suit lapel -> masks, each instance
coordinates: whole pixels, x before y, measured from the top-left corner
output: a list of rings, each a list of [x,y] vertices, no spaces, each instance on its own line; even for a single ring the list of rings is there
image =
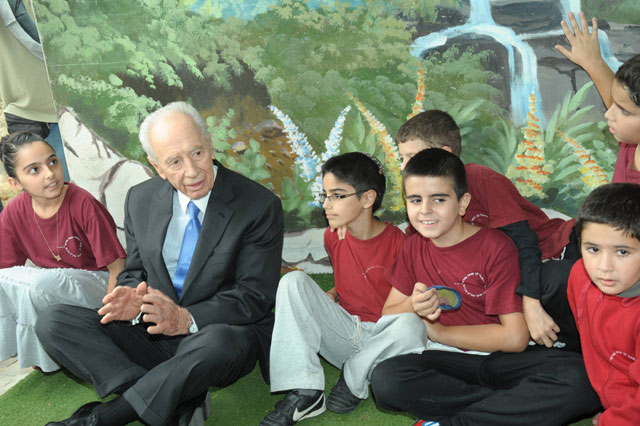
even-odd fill
[[[161,284],[164,286],[163,292],[170,295],[174,298],[176,297],[174,289],[162,255],[162,250],[168,226],[173,214],[173,188],[166,180],[164,186],[159,190],[158,195],[154,202],[149,207],[149,217],[146,242],[150,252],[151,264],[156,270],[156,276],[162,280]],[[155,282],[154,286],[159,286]]]
[[[206,263],[208,259],[212,257],[214,251],[226,229],[233,215],[233,210],[228,204],[233,198],[233,193],[229,181],[229,171],[224,168],[220,163],[214,160],[214,164],[218,167],[213,189],[209,200],[198,240],[186,278],[183,287],[182,298],[186,294],[195,278]]]

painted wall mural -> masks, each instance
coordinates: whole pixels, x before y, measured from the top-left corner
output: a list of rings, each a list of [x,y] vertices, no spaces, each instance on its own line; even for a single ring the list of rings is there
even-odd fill
[[[137,141],[138,126],[147,113],[173,100],[189,100],[206,118],[218,160],[268,187],[282,198],[289,233],[327,226],[316,198],[321,189],[319,172],[322,162],[335,154],[357,150],[373,154],[384,163],[389,184],[381,217],[397,224],[405,220],[395,132],[409,116],[433,107],[450,112],[463,130],[463,161],[484,164],[508,176],[525,196],[540,206],[572,216],[590,189],[610,180],[618,148],[603,120],[604,107],[586,74],[552,48],[565,42],[559,23],[571,11],[598,17],[603,55],[614,70],[640,47],[640,7],[635,0],[562,0],[558,1],[460,0],[348,0],[34,0],[54,95],[70,127],[62,127],[67,150],[82,153],[70,167],[71,178],[83,186],[111,187],[111,194],[98,193],[116,217],[121,217],[121,201],[126,188],[149,176],[143,151]],[[114,160],[97,175],[94,167],[81,167],[90,151],[79,146],[93,146],[95,152],[114,152],[127,163],[131,174],[113,173]],[[111,178],[119,179],[117,185],[108,185]]]

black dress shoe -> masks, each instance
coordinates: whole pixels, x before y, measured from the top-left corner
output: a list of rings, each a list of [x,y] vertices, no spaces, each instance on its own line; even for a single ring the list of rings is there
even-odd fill
[[[210,396],[209,391],[181,404],[177,407],[173,424],[179,426],[204,426],[207,418],[210,412]]]
[[[68,419],[57,422],[50,422],[45,426],[95,426],[98,424],[98,420],[97,415],[93,414],[93,409],[102,403],[98,401],[96,401],[85,404],[76,410]]]

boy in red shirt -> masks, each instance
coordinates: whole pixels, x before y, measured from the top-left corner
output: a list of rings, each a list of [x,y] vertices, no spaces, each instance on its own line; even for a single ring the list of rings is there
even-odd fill
[[[597,18],[592,18],[592,31],[590,32],[584,12],[579,12],[580,26],[573,13],[569,13],[569,20],[572,28],[563,20],[561,24],[565,35],[570,44],[571,50],[559,45],[555,46],[557,50],[586,71],[594,83],[605,105],[608,109],[605,114],[610,131],[619,143],[619,151],[613,175],[612,182],[630,182],[640,184],[640,54],[635,55],[624,63],[614,74],[600,54]]]
[[[640,185],[628,183],[615,183],[598,187],[587,197],[579,211],[576,226],[581,242],[582,258],[572,268],[569,280],[568,297],[580,334],[583,354],[588,376],[605,410],[594,419],[594,423],[603,426],[628,426],[637,425],[640,418],[640,309],[640,234]]]
[[[463,220],[478,226],[484,226],[504,232],[515,244],[518,250],[521,275],[521,281],[516,291],[523,296],[523,311],[532,340],[541,345],[579,352],[579,337],[566,298],[566,284],[571,267],[580,256],[577,244],[577,239],[573,230],[574,220],[551,219],[539,208],[524,198],[508,178],[487,167],[471,163],[465,165],[469,192],[471,200]],[[402,169],[416,153],[428,148],[440,148],[461,156],[461,138],[458,126],[450,115],[441,110],[429,110],[414,116],[399,128],[396,139],[402,159]]]
[[[275,309],[276,315],[270,355],[271,392],[289,391],[284,399],[277,403],[274,411],[268,414],[260,424],[264,426],[291,425],[304,418],[316,416],[325,411],[325,381],[320,356],[343,371],[326,401],[326,408],[334,412],[345,413],[352,411],[361,399],[367,398],[370,371],[382,360],[399,354],[422,351],[426,343],[426,327],[415,313],[380,317],[383,305],[391,288],[384,275],[386,268],[392,264],[403,243],[405,236],[397,227],[379,220],[372,215],[381,204],[385,188],[385,178],[381,164],[374,158],[362,153],[353,152],[329,159],[322,167],[323,185],[323,205],[329,225],[324,235],[325,245],[333,266],[335,287],[325,293],[305,272],[297,271],[286,274],[279,283]],[[344,239],[338,239],[337,233],[330,230],[346,226],[347,231]]]
[[[478,227],[462,220],[471,200],[462,163],[455,155],[439,149],[427,149],[417,154],[404,170],[403,181],[409,221],[417,232],[407,239],[393,266],[387,270],[386,277],[393,286],[383,308],[383,315],[411,312],[428,319],[425,323],[428,329],[429,345],[436,342],[447,347],[442,349],[458,352],[465,351],[490,352],[499,351],[518,352],[527,348],[528,334],[522,311],[521,298],[514,293],[520,279],[517,252],[513,243],[501,232],[485,227]],[[433,286],[450,287],[457,291],[461,300],[458,308],[442,311],[440,297]]]
[[[464,166],[458,157],[442,149],[427,149],[416,154],[405,166],[403,178],[408,217],[416,233],[407,238],[397,259],[386,275],[393,286],[382,313],[415,312],[426,320],[429,340],[425,352],[398,356],[381,362],[371,374],[371,386],[378,406],[390,410],[405,411],[429,421],[420,421],[415,425],[500,425],[507,426],[539,424],[560,426],[597,408],[597,397],[589,385],[581,357],[577,353],[531,346],[525,351],[530,336],[522,313],[520,297],[515,292],[519,280],[517,248],[503,232],[487,227],[477,227],[463,220],[473,197],[467,192]],[[451,288],[459,293],[461,302],[443,304],[443,299],[450,300]],[[441,290],[433,286],[446,286],[445,295],[438,294]]]

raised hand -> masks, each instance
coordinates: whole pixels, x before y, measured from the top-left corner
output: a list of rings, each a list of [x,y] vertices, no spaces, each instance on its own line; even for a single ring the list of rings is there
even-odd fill
[[[560,45],[554,46],[557,50],[573,62],[585,69],[589,68],[590,63],[601,60],[600,47],[598,37],[598,26],[596,17],[591,19],[592,27],[590,32],[585,14],[582,12],[579,13],[580,24],[579,26],[574,14],[570,12],[569,15],[570,27],[564,19],[561,24],[564,33],[570,45],[570,49]]]
[[[570,45],[570,49],[560,45],[555,46],[556,50],[581,67],[587,72],[594,83],[606,107],[609,108],[612,102],[611,97],[611,90],[614,79],[614,74],[602,57],[598,37],[598,26],[596,18],[592,18],[592,31],[589,31],[586,17],[582,11],[579,15],[580,21],[580,27],[573,13],[569,13],[569,17],[570,25],[563,21],[561,25],[565,35]]]

